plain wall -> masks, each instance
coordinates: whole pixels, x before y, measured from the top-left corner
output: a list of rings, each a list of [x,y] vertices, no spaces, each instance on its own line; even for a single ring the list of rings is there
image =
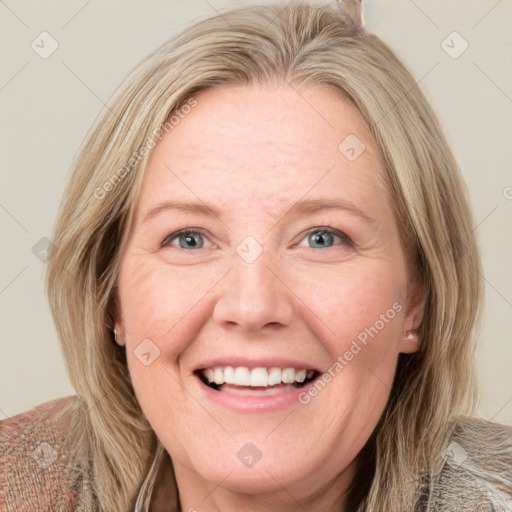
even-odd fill
[[[150,51],[190,23],[225,8],[261,2],[216,0],[158,1],[111,0],[9,1],[0,3],[1,70],[0,75],[1,134],[0,219],[2,245],[0,273],[0,324],[2,331],[0,359],[0,419],[11,416],[46,401],[75,393],[69,382],[42,284],[42,262],[36,254],[39,240],[50,235],[70,165],[86,133],[105,102],[128,71]],[[480,415],[495,421],[512,424],[512,230],[512,60],[509,53],[512,46],[512,2],[491,0],[364,0],[367,29],[381,37],[408,66],[440,118],[463,173],[470,193],[476,222],[474,228],[478,238],[483,260],[486,295],[485,314],[477,357],[481,388]],[[49,58],[42,58],[30,45],[45,30],[58,42],[58,48]]]

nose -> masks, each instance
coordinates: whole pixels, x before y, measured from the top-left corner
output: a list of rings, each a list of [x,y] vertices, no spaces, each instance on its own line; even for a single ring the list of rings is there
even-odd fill
[[[290,325],[294,314],[293,301],[293,294],[279,265],[263,251],[256,261],[249,264],[236,254],[234,258],[234,266],[228,274],[220,283],[219,297],[215,305],[213,313],[213,320],[224,328],[237,326],[245,331],[260,332],[265,329],[272,329]]]

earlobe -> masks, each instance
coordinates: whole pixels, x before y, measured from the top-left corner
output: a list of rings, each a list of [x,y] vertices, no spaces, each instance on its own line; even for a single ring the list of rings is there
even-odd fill
[[[420,343],[418,335],[416,330],[410,330],[406,331],[400,343],[400,347],[399,352],[402,353],[413,353],[418,351]]]
[[[426,300],[426,294],[423,284],[416,279],[411,284],[407,297],[407,302],[406,313],[403,326],[404,332],[399,344],[399,352],[404,353],[413,353],[419,350],[420,342],[417,330],[422,321],[423,317]]]
[[[115,342],[120,346],[124,346],[125,345],[124,336],[124,331],[121,326],[117,321],[112,329],[113,333]]]

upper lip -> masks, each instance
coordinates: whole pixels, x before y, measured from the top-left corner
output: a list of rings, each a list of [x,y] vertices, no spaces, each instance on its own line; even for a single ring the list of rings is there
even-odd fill
[[[300,360],[285,358],[265,358],[249,359],[242,357],[230,356],[228,357],[220,357],[202,362],[195,367],[193,371],[198,371],[218,367],[244,367],[251,369],[262,367],[269,368],[273,367],[282,368],[290,368],[312,370],[320,373],[320,370],[312,366],[308,363],[299,361]]]

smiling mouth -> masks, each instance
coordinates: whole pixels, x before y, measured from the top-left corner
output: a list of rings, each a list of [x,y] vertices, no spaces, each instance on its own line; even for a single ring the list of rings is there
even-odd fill
[[[299,389],[312,382],[321,374],[315,370],[287,368],[256,368],[251,371],[247,368],[241,367],[219,367],[199,370],[193,372],[201,381],[205,385],[214,390],[219,391],[223,390],[232,392],[243,391],[266,391],[270,390],[281,391],[288,389]]]

